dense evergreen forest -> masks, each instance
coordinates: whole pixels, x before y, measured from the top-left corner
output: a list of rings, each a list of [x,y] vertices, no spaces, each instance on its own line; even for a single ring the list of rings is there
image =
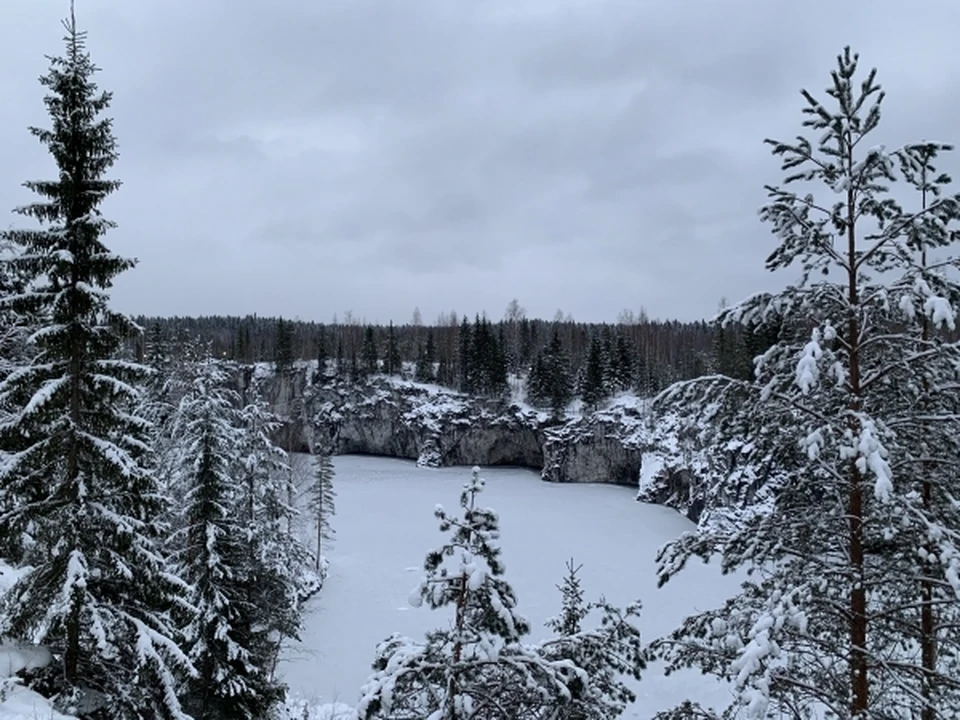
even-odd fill
[[[622,389],[632,389],[643,395],[652,395],[674,382],[720,371],[746,378],[752,371],[751,359],[777,339],[768,329],[761,331],[735,323],[723,327],[707,322],[657,321],[623,312],[617,324],[576,323],[570,317],[547,320],[527,318],[516,301],[512,301],[502,319],[494,322],[481,315],[442,314],[435,325],[424,325],[415,309],[412,322],[402,325],[372,325],[350,319],[328,324],[259,316],[155,317],[135,318],[147,333],[130,336],[130,349],[142,359],[148,343],[166,343],[173,355],[197,340],[209,345],[212,355],[245,363],[274,362],[282,367],[297,360],[325,360],[331,368],[348,373],[384,372],[399,375],[404,363],[416,365],[415,378],[478,394],[495,395],[505,389],[508,375],[529,376],[529,395],[538,396],[537,379],[545,374],[566,376],[570,393],[586,393],[586,401]]]

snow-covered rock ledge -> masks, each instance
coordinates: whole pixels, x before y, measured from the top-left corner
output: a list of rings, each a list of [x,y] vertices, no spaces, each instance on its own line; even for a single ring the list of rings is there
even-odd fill
[[[625,485],[636,485],[644,453],[651,449],[649,413],[633,395],[621,395],[611,401],[609,407],[571,419],[561,425],[545,429],[544,434],[542,475],[545,480],[559,482],[606,482]]]
[[[429,467],[460,465],[507,465],[527,467],[541,471],[544,479],[553,482],[602,482],[637,486],[643,452],[651,450],[644,403],[628,393],[613,399],[605,409],[589,414],[573,413],[563,424],[550,420],[549,416],[518,401],[490,400],[467,396],[442,387],[377,375],[360,384],[331,378],[316,386],[312,382],[315,365],[304,363],[281,375],[274,375],[268,364],[242,369],[240,387],[247,388],[255,377],[265,384],[265,390],[275,412],[289,419],[280,441],[290,450],[306,451],[316,443],[338,454],[368,454],[410,459]]]

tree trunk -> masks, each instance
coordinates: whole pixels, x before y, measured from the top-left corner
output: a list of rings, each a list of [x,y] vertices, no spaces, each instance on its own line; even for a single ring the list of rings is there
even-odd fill
[[[69,309],[69,319],[72,323],[71,328],[71,343],[68,369],[70,388],[70,414],[71,426],[69,430],[67,455],[66,482],[74,494],[77,490],[77,480],[80,474],[79,462],[80,462],[77,434],[82,426],[81,401],[81,377],[83,366],[84,343],[77,330],[79,317],[79,313],[71,298]],[[75,588],[71,600],[72,607],[66,621],[66,646],[64,655],[65,673],[67,681],[72,685],[76,685],[78,680],[80,647],[80,612],[82,600],[77,596],[78,592]],[[74,261],[71,273],[71,287],[75,290],[81,280],[80,271],[76,263],[87,256],[79,251],[75,228],[73,239]],[[83,502],[78,496],[71,496],[70,501],[79,505]],[[72,537],[67,540],[73,543],[75,549],[78,538]],[[73,223],[68,218],[66,225],[68,233]],[[73,507],[73,512],[79,512],[79,507]]]
[[[317,541],[316,564],[317,571],[319,572],[321,565],[322,539],[323,533],[323,513],[321,509],[318,514],[317,523]]]
[[[935,683],[937,659],[936,634],[936,620],[933,607],[933,585],[925,570],[922,574],[921,585],[921,662],[922,668],[921,693],[924,703],[920,716],[921,720],[935,720],[936,712],[933,695]],[[921,479],[922,485],[922,502],[925,513],[931,513],[933,504],[932,485],[929,476],[931,469],[929,463],[924,463]],[[929,339],[930,330],[928,316],[924,313],[922,321],[921,339],[924,346]],[[926,187],[926,168],[922,174],[921,204],[923,210],[927,208]],[[924,400],[927,400],[930,390],[926,375],[922,379]],[[921,250],[921,266],[925,268],[927,259],[925,246]],[[935,547],[929,543],[925,546],[928,556],[935,556]]]
[[[64,656],[64,668],[65,678],[72,687],[77,685],[79,670],[80,620],[79,616],[80,604],[74,596],[71,610],[66,623],[66,646]]]
[[[869,704],[869,687],[867,645],[867,600],[864,579],[863,518],[863,477],[853,461],[850,467],[850,484],[848,500],[849,534],[849,559],[851,567],[850,624],[849,628],[850,652],[851,713],[853,717],[866,716]],[[860,423],[853,415],[861,410],[861,392],[858,306],[859,302],[855,222],[856,217],[855,192],[852,186],[847,190],[848,290],[849,315],[848,322],[848,337],[850,369],[850,428],[855,438],[861,433]],[[847,134],[847,168],[849,176],[853,175],[852,142]]]

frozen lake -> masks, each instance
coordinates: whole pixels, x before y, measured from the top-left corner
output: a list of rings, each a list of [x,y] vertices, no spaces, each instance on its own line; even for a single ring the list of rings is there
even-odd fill
[[[410,461],[362,456],[335,457],[337,504],[336,539],[330,554],[330,573],[322,593],[311,601],[302,642],[290,644],[279,669],[293,693],[320,702],[356,703],[360,687],[369,676],[375,645],[394,631],[420,639],[426,631],[449,622],[447,614],[426,608],[412,609],[407,602],[411,590],[418,584],[425,553],[443,540],[432,511],[438,502],[450,510],[457,508],[462,484],[469,478],[470,468],[424,469]],[[735,589],[736,579],[721,576],[718,567],[695,563],[660,591],[656,586],[654,555],[661,545],[693,526],[671,509],[636,503],[634,489],[605,485],[543,483],[536,472],[514,468],[484,468],[481,475],[488,481],[480,503],[499,512],[506,577],[518,594],[520,612],[531,621],[534,642],[548,634],[542,622],[559,611],[558,584],[571,557],[584,568],[580,572],[587,600],[602,595],[619,606],[639,597],[645,606],[639,627],[648,641],[671,630],[690,612],[717,606]],[[708,704],[723,703],[730,690],[692,672],[664,678],[658,667],[651,667],[637,686],[638,702],[623,716],[646,719],[688,697]],[[306,471],[308,456],[295,457],[295,468]]]

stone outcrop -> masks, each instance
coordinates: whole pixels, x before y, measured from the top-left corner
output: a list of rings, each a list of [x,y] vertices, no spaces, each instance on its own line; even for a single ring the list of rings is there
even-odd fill
[[[377,376],[361,384],[328,379],[313,384],[310,369],[302,366],[281,375],[273,375],[265,366],[243,370],[239,383],[242,391],[258,381],[275,411],[288,420],[278,439],[289,450],[306,451],[318,444],[337,454],[357,453],[412,459],[425,466],[472,465],[505,465],[527,467],[541,471],[544,479],[553,482],[604,482],[636,486],[644,447],[640,431],[643,413],[634,405],[620,405],[583,417],[578,416],[558,424],[543,413],[511,403],[466,396],[444,388]]]
[[[643,413],[634,405],[613,404],[610,408],[574,419],[545,432],[543,478],[548,481],[565,482],[575,477],[579,482],[604,482],[627,485],[637,485],[643,453],[648,449],[646,426]]]
[[[379,376],[357,383],[328,378],[314,384],[312,368],[303,365],[277,376],[267,364],[239,369],[238,387],[245,394],[256,383],[276,413],[287,420],[277,439],[286,450],[307,452],[317,444],[336,454],[367,454],[415,460],[423,466],[482,465],[509,465],[537,469],[545,481],[610,483],[638,487],[638,500],[672,507],[697,523],[708,509],[721,505],[746,504],[756,488],[746,488],[744,497],[721,495],[702,479],[710,476],[696,428],[690,428],[666,410],[653,419],[644,402],[629,394],[616,398],[605,408],[557,422],[544,413],[512,403],[467,396],[445,388]]]

